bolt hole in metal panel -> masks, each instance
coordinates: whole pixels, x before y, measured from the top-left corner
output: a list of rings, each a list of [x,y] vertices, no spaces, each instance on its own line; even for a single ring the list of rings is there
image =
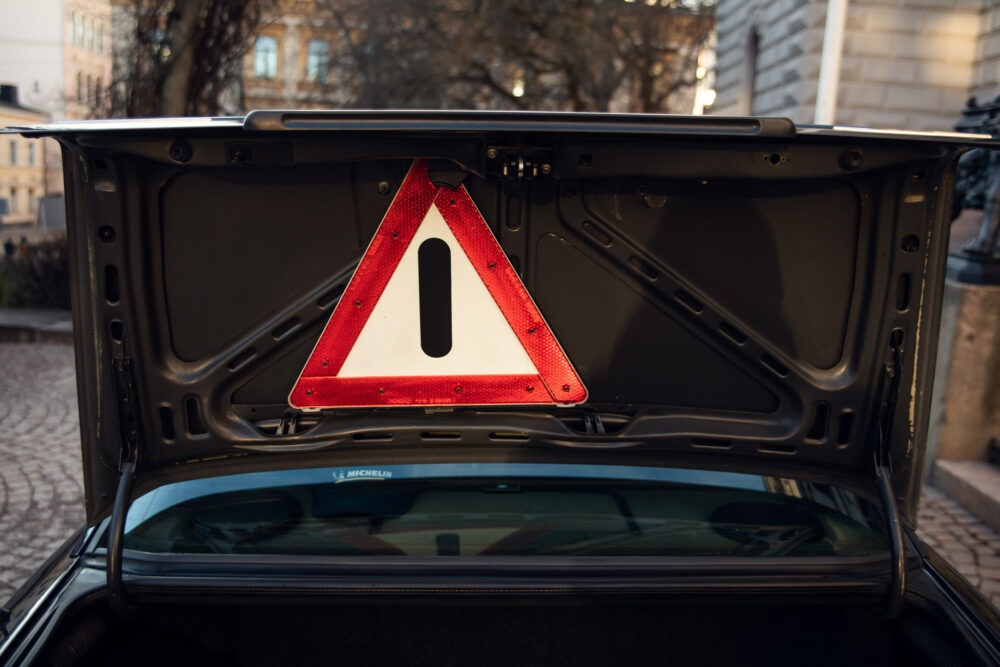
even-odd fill
[[[761,357],[761,362],[767,367],[779,376],[783,376],[787,375],[789,371],[788,368],[771,355],[766,354]]]
[[[242,352],[229,362],[228,367],[231,371],[235,371],[246,365],[248,363],[256,356],[256,351],[252,348]]]
[[[174,424],[174,412],[172,408],[168,406],[161,406],[159,410],[161,425],[161,431],[164,441],[171,442],[176,438],[176,432]]]
[[[720,322],[719,327],[721,332],[738,344],[742,344],[746,342],[746,336],[741,332],[726,322]]]
[[[909,308],[910,302],[910,293],[912,276],[908,273],[903,273],[897,278],[896,299],[896,309],[901,312],[905,312]]]
[[[821,442],[825,440],[827,435],[830,409],[829,403],[823,402],[819,402],[814,407],[812,423],[806,435],[806,439],[816,442]]]
[[[696,448],[723,450],[731,449],[732,443],[728,440],[708,438],[696,438],[691,441],[692,446]]]
[[[346,287],[346,284],[338,284],[337,286],[325,293],[316,301],[319,308],[324,310],[335,304],[342,295]]]
[[[508,199],[507,210],[507,217],[506,226],[509,231],[517,231],[521,228],[522,204],[522,198],[518,196],[512,196]]]
[[[185,398],[184,403],[185,428],[189,436],[196,437],[205,435],[209,432],[202,416],[201,405],[200,401],[197,396],[190,395]]]
[[[678,301],[695,313],[700,313],[703,308],[703,304],[687,292],[682,290],[675,291],[675,296]]]
[[[283,323],[272,331],[272,336],[274,339],[279,341],[298,329],[301,324],[301,319],[298,317],[293,317]]]
[[[902,238],[901,245],[902,249],[907,253],[916,251],[920,246],[920,241],[918,236],[914,235],[909,235]]]
[[[586,233],[597,242],[606,247],[610,247],[612,243],[612,238],[606,233],[588,221],[584,221],[581,226],[585,233]]]
[[[530,437],[527,433],[513,432],[490,432],[489,439],[497,441],[522,442],[528,441]]]
[[[757,450],[762,453],[784,455],[793,455],[797,453],[798,449],[797,447],[789,445],[771,444],[759,444]]]
[[[120,301],[121,291],[119,280],[119,276],[117,267],[113,265],[107,265],[104,272],[105,296],[108,303],[114,305]]]
[[[889,342],[890,348],[894,350],[899,349],[902,345],[905,339],[905,333],[901,328],[896,328],[890,333]]]
[[[841,446],[848,444],[850,441],[850,437],[854,419],[854,413],[845,410],[840,417],[837,435],[837,444]]]
[[[637,257],[634,256],[629,258],[629,263],[646,278],[650,280],[655,280],[660,273],[648,263]]]
[[[461,432],[430,431],[425,431],[420,434],[421,439],[426,440],[459,440],[462,436]]]
[[[393,434],[390,432],[363,432],[361,433],[356,433],[351,436],[353,441],[364,442],[390,442],[393,438]]]

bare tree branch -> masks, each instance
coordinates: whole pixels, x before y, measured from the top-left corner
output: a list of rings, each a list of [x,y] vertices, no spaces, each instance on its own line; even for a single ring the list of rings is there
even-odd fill
[[[129,8],[122,7],[118,10],[131,12],[130,20],[117,22],[125,28],[113,37],[113,77],[106,100],[95,100],[93,114],[115,116],[211,115],[240,112],[240,93],[243,60],[269,13],[276,11],[279,0],[135,0]]]
[[[660,112],[689,110],[698,58],[713,26],[712,0],[439,0],[303,0],[312,34],[326,34],[333,47],[329,67],[306,86],[311,105],[360,108],[483,108]],[[279,0],[134,0],[128,35],[116,35],[115,78],[95,113],[134,116],[236,113],[242,111],[243,61],[267,20],[279,20]]]

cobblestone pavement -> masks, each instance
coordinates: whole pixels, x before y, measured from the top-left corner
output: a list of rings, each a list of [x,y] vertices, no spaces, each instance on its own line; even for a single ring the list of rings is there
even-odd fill
[[[0,604],[4,603],[22,583],[83,520],[83,498],[73,351],[70,345],[31,343],[0,343],[0,536]],[[919,517],[920,535],[954,564],[958,570],[996,604],[1000,607],[1000,536],[934,488],[925,488]]]
[[[84,520],[82,478],[73,348],[68,345],[32,343],[0,343],[0,604],[4,604],[21,584]]]
[[[1000,609],[1000,535],[935,488],[924,487],[918,519],[918,533],[923,540],[943,556],[996,606]]]

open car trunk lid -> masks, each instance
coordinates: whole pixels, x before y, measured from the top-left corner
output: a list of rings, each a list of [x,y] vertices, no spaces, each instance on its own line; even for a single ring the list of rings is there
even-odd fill
[[[54,136],[63,144],[88,521],[93,524],[110,511],[122,461],[135,446],[137,494],[164,483],[208,475],[370,460],[376,447],[384,461],[531,460],[693,466],[819,479],[872,494],[874,461],[881,447],[904,518],[915,513],[925,446],[956,159],[971,144],[989,144],[989,136],[798,128],[781,119],[470,112],[254,112],[245,118],[81,122],[21,129],[30,136]],[[305,412],[289,408],[288,396],[400,185],[416,159],[428,159],[440,182],[464,186],[588,390],[587,401],[574,407],[355,408]]]

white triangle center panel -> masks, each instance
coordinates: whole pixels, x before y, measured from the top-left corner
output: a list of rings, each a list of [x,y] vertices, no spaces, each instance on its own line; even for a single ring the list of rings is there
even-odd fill
[[[538,374],[537,370],[436,206],[432,205],[416,232],[337,375],[343,377],[509,375]],[[435,358],[426,354],[421,347],[418,260],[418,248],[429,238],[441,238],[450,248],[452,316],[452,348],[445,356]]]

